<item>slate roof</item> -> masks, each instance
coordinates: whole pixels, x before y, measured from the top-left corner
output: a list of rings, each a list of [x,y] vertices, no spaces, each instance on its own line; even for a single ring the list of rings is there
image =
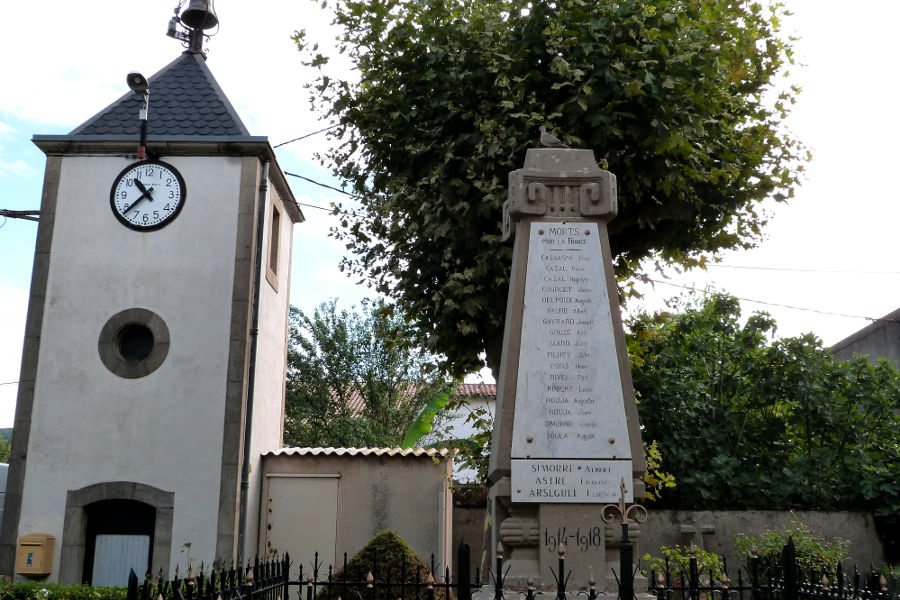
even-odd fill
[[[148,138],[190,137],[195,138],[218,136],[249,137],[249,132],[219,86],[200,53],[185,53],[148,79],[150,87],[150,97],[148,127]],[[142,100],[138,95],[130,91],[69,134],[76,138],[82,136],[101,136],[140,135],[139,111]]]

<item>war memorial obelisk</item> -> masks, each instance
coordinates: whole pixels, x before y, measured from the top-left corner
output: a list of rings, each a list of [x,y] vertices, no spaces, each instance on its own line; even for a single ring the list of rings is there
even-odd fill
[[[509,173],[509,196],[503,207],[503,236],[515,239],[489,473],[494,548],[501,542],[510,569],[507,581],[514,587],[533,577],[542,586],[552,585],[560,544],[565,546],[566,565],[585,580],[591,572],[602,585],[612,576],[608,565],[617,558],[618,528],[605,525],[600,515],[603,505],[620,501],[623,480],[627,503],[644,494],[641,476],[645,470],[639,425],[612,265],[607,226],[617,213],[616,176],[598,167],[591,149],[539,148],[527,150],[524,168]]]

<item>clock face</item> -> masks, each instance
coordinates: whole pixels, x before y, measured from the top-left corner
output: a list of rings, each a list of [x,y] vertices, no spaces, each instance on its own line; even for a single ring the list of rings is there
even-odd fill
[[[110,197],[111,208],[116,217],[129,228],[144,231],[154,230],[163,227],[172,221],[182,209],[186,196],[186,187],[181,174],[170,164],[151,160],[133,164],[122,171],[113,182]]]

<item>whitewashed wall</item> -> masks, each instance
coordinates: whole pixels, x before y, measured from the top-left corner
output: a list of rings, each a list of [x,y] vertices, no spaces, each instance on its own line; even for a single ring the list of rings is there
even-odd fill
[[[113,179],[130,161],[124,158],[65,157],[62,164],[34,402],[19,533],[45,532],[62,538],[66,491],[105,481],[135,481],[176,493],[170,570],[186,557],[178,553],[184,543],[192,543],[191,555],[208,563],[214,558],[222,451],[222,439],[241,159],[237,158],[163,158],[182,172],[187,184],[187,200],[181,213],[170,226],[146,234],[125,228],[112,216],[108,196]],[[109,372],[100,361],[97,346],[100,330],[112,315],[132,307],[147,308],[165,319],[172,340],[167,358],[157,371],[141,379],[123,379]],[[60,543],[56,544],[54,565],[59,565]]]
[[[264,251],[260,287],[260,315],[256,367],[254,410],[251,438],[251,458],[250,491],[247,512],[247,531],[244,544],[245,556],[253,556],[257,549],[259,502],[259,491],[262,486],[261,454],[282,447],[284,396],[286,372],[287,335],[289,308],[290,266],[293,225],[274,187],[270,181],[263,242],[261,247]],[[279,260],[276,285],[271,285],[266,276],[266,264],[269,258],[273,204],[280,211]]]

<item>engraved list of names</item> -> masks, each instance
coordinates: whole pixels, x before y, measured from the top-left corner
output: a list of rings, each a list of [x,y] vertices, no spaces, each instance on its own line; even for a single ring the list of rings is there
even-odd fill
[[[606,502],[618,500],[620,480],[624,478],[631,494],[631,459],[622,388],[604,270],[604,257],[597,224],[586,222],[563,223],[534,222],[530,229],[512,446],[511,480],[513,501],[534,502]]]

